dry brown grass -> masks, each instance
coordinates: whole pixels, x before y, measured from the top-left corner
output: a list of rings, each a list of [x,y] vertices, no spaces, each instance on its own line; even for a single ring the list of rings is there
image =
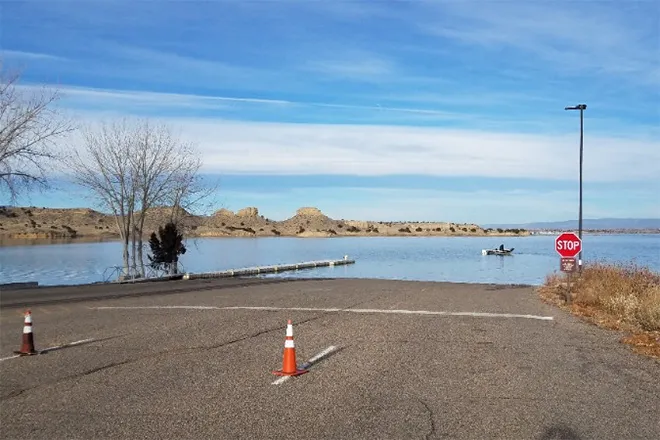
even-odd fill
[[[547,276],[544,284],[539,290],[540,295],[546,300],[590,321],[602,327],[629,332],[631,335],[621,340],[635,347],[636,351],[660,358],[660,274],[632,263],[626,264],[613,264],[595,263],[584,266],[581,275],[576,274],[571,275],[571,302],[566,302],[568,291],[568,277],[564,274],[552,274]]]

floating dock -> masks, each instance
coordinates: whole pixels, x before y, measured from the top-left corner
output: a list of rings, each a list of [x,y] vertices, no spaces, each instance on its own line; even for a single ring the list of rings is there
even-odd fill
[[[125,280],[114,282],[123,284],[144,282],[165,281],[179,279],[187,280],[221,278],[227,278],[243,276],[251,276],[265,274],[270,274],[291,271],[324,267],[330,267],[354,264],[356,260],[351,260],[346,256],[340,260],[324,260],[304,262],[288,264],[248,267],[214,272],[194,273],[182,273],[174,275],[168,275],[160,277]]]
[[[341,260],[325,260],[305,262],[290,264],[251,267],[227,270],[223,271],[202,273],[187,273],[183,275],[183,279],[188,280],[210,278],[225,278],[243,276],[248,276],[277,273],[305,269],[309,269],[321,267],[329,267],[354,264],[356,260],[351,260],[346,257]]]

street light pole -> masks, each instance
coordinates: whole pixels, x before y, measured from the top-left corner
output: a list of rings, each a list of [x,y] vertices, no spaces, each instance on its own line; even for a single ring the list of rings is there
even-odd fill
[[[580,110],[580,138],[579,161],[579,216],[578,235],[581,241],[582,237],[583,213],[583,159],[583,114],[587,107],[587,104],[578,104],[580,105],[569,107],[565,107],[565,110]],[[581,273],[582,270],[582,251],[579,252],[578,259],[578,268]]]

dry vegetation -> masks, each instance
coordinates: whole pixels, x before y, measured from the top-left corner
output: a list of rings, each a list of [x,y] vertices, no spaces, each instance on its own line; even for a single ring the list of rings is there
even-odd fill
[[[660,275],[645,267],[641,267],[634,264],[610,264],[597,263],[584,266],[581,276],[575,274],[571,276],[571,302],[567,301],[568,287],[566,274],[553,274],[548,276],[545,283],[539,290],[540,295],[547,301],[559,306],[600,326],[629,333],[622,341],[633,346],[638,352],[660,358]]]

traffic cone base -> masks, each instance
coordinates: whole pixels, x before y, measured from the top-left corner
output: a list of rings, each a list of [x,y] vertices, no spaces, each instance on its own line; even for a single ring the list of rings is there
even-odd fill
[[[296,369],[295,371],[290,373],[284,372],[281,370],[273,371],[272,373],[277,376],[298,376],[304,374],[308,372],[308,370],[300,369]]]
[[[14,354],[17,354],[21,356],[27,356],[38,355],[39,353],[38,351],[28,352],[14,351]]]

